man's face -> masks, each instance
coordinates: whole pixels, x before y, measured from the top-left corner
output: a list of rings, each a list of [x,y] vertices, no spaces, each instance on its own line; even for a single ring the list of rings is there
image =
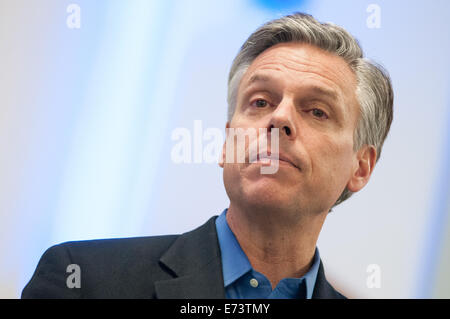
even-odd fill
[[[351,185],[351,179],[358,167],[357,153],[353,151],[353,138],[359,112],[359,108],[356,98],[356,77],[350,68],[343,59],[313,46],[297,43],[284,43],[271,47],[259,55],[250,66],[240,82],[235,113],[227,128],[279,128],[279,154],[290,159],[283,162],[280,158],[278,171],[274,174],[261,174],[261,163],[224,163],[224,183],[231,202],[246,207],[276,209],[280,211],[321,213],[329,210],[346,187]]]

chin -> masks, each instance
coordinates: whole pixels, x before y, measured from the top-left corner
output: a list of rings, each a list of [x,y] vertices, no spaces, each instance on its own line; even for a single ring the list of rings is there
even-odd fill
[[[249,208],[262,210],[266,209],[291,210],[299,204],[298,201],[300,190],[298,180],[293,180],[293,176],[275,175],[263,175],[259,174],[259,167],[257,172],[253,168],[245,171],[245,174],[239,173],[233,170],[224,169],[224,183],[226,191],[230,200],[239,203],[244,203]]]
[[[272,208],[283,209],[283,207],[292,207],[292,202],[291,204],[292,199],[296,197],[292,192],[286,192],[286,188],[279,187],[282,185],[273,184],[275,182],[268,180],[262,180],[257,182],[253,182],[251,185],[244,185],[242,189],[242,193],[245,197],[244,200],[250,205],[255,207],[266,208]],[[291,191],[293,189],[288,189]]]

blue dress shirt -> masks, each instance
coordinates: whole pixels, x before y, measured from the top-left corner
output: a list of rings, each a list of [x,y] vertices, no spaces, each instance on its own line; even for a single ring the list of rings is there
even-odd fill
[[[316,247],[313,263],[309,271],[302,278],[285,278],[281,280],[273,290],[269,281],[265,275],[253,269],[247,257],[241,248],[235,236],[229,227],[226,218],[227,208],[222,213],[216,220],[216,226],[221,253],[223,275],[226,298],[231,299],[262,299],[266,298],[273,299],[311,299],[315,284],[320,261],[319,251]]]

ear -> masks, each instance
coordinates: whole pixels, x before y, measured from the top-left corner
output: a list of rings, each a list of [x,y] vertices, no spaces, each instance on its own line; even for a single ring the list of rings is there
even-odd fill
[[[224,166],[226,155],[226,143],[227,137],[224,142],[223,147],[221,160],[219,161],[219,165],[222,169]],[[226,137],[228,136],[228,131],[227,129],[230,128],[230,124],[227,120],[226,125]]]
[[[346,187],[352,192],[357,192],[363,188],[368,182],[373,171],[376,162],[377,152],[374,146],[370,145],[365,145],[358,151],[354,170],[351,177]]]

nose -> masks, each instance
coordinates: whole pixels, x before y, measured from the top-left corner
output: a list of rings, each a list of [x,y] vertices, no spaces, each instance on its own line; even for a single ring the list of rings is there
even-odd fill
[[[296,109],[294,105],[291,101],[285,101],[283,100],[275,109],[271,115],[269,124],[268,131],[271,132],[273,128],[279,128],[280,139],[282,136],[289,139],[295,139],[296,135],[295,118],[296,113]]]

